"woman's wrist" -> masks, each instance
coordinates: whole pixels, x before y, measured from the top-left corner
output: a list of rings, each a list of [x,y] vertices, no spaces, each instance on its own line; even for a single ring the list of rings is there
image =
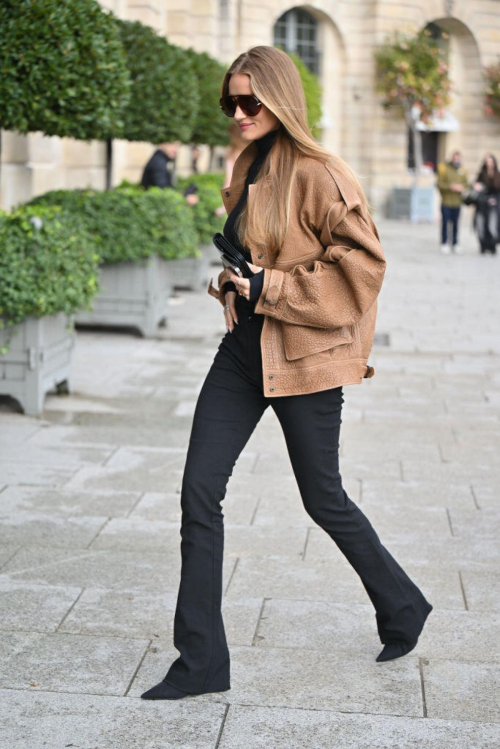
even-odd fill
[[[254,302],[260,297],[262,291],[264,278],[264,271],[259,272],[254,274],[249,280],[250,284],[249,297],[249,301]]]

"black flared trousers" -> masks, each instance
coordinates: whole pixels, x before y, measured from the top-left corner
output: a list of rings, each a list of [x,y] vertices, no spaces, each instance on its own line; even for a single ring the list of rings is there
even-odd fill
[[[223,337],[198,397],[194,415],[181,489],[181,576],[174,621],[174,646],[181,654],[171,665],[163,680],[187,692],[199,693],[230,688],[230,659],[221,611],[224,530],[221,504],[235,463],[267,407],[271,405],[282,426],[293,470],[306,511],[315,522],[328,533],[358,574],[375,609],[376,624],[381,642],[414,641],[419,635],[431,605],[383,545],[369,521],[343,489],[338,454],[343,395],[342,386],[313,393],[269,398],[264,395],[260,339],[264,315],[253,313],[253,306],[243,297],[237,296],[238,325]]]

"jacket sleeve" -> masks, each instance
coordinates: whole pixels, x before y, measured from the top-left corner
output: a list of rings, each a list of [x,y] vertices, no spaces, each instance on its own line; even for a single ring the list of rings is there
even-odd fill
[[[290,271],[265,268],[262,291],[255,307],[255,312],[268,315],[288,323],[323,328],[333,328],[358,322],[370,308],[379,294],[385,272],[386,262],[376,228],[368,212],[362,208],[359,201],[346,200],[343,196],[330,204],[320,228],[320,240],[324,248],[321,258],[314,261],[313,268],[308,270],[304,265],[298,264]]]
[[[439,192],[440,190],[441,195],[445,192],[450,190],[450,183],[448,179],[447,173],[448,171],[445,163],[440,163],[438,166],[438,174],[437,185]]]
[[[234,286],[234,291],[236,288],[232,282],[228,281],[225,269],[224,267],[220,272],[218,276],[218,288],[216,289],[213,285],[213,277],[209,280],[209,285],[207,288],[207,292],[215,298],[218,299],[223,307],[225,303],[225,295],[226,291],[231,290],[231,287],[227,288],[223,288],[226,284]]]

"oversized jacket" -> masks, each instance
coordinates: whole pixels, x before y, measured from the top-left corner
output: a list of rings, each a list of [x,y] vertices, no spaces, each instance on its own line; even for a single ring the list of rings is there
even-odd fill
[[[369,213],[363,206],[352,182],[342,174],[333,161],[319,161],[310,157],[301,157],[291,191],[290,222],[282,246],[276,255],[248,244],[253,264],[264,268],[263,289],[255,305],[255,313],[265,315],[260,339],[262,358],[264,395],[271,397],[310,393],[349,384],[360,384],[363,378],[374,376],[374,368],[367,364],[373,342],[378,296],[384,278],[386,263],[377,230]],[[228,215],[236,204],[243,190],[247,172],[256,155],[256,145],[252,141],[239,155],[235,162],[230,185],[220,191]],[[223,285],[227,278],[224,268],[218,276],[218,291],[211,278],[207,291],[225,305]],[[250,184],[247,199],[250,212],[256,184]],[[263,189],[269,189],[269,176],[264,179]]]

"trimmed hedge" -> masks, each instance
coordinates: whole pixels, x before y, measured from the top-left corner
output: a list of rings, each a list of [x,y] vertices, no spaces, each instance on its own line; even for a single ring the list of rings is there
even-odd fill
[[[85,139],[110,137],[122,129],[124,110],[130,100],[131,83],[124,50],[115,18],[103,10],[96,0],[1,0],[0,9],[0,128],[25,132],[42,130],[45,134]]]
[[[184,190],[191,182],[198,186],[199,201],[191,209],[195,227],[198,233],[200,244],[211,243],[214,232],[218,231],[222,232],[223,226],[227,217],[225,214],[218,218],[214,212],[222,203],[221,191],[223,187],[224,175],[217,173],[205,173],[203,174],[194,174],[187,177],[178,177],[175,188],[180,191]]]
[[[194,143],[206,144],[211,147],[219,145],[224,146],[229,145],[229,119],[223,113],[219,104],[221,93],[222,83],[227,67],[216,60],[205,52],[198,52],[191,47],[183,50],[190,60],[195,74],[200,93],[199,104],[196,118],[190,140]]]
[[[98,258],[93,249],[93,243],[86,231],[82,221],[56,207],[23,207],[0,218],[0,327],[15,325],[30,315],[38,317],[64,312],[69,316],[79,309],[88,309],[92,299],[98,291]]]
[[[93,242],[101,264],[108,264],[128,261],[137,262],[156,253],[165,260],[198,255],[198,237],[193,222],[192,209],[177,191],[152,188],[146,191],[136,187],[122,187],[104,192],[89,189],[52,191],[34,199],[29,205],[56,205],[72,216],[79,216],[84,222]]]

